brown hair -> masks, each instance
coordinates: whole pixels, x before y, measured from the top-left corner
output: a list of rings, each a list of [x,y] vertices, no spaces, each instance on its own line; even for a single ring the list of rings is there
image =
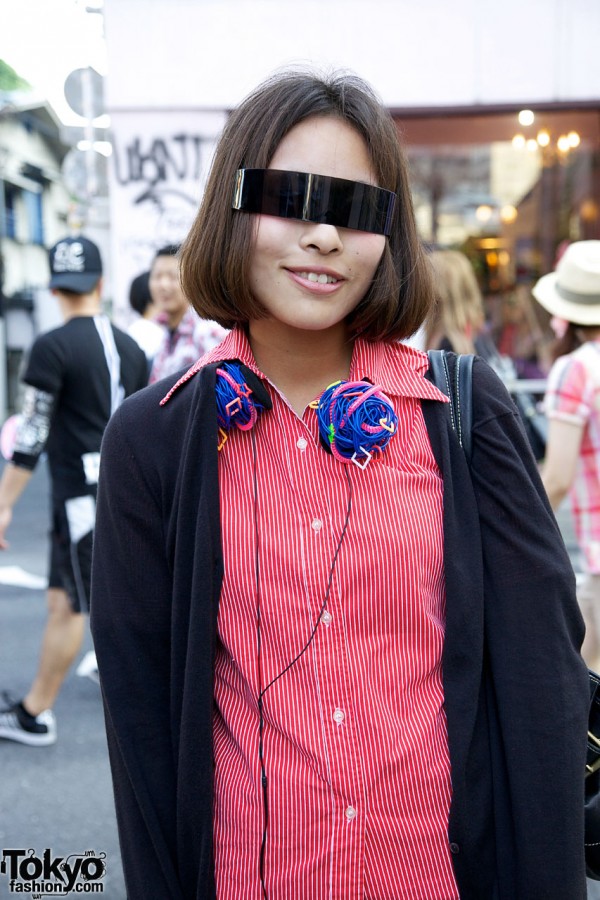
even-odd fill
[[[219,141],[203,199],[194,223],[181,251],[181,279],[185,294],[201,317],[213,319],[226,328],[264,316],[266,312],[250,292],[248,274],[254,238],[253,216],[232,209],[234,177],[238,168],[267,168],[280,142],[294,126],[313,116],[336,116],[352,126],[365,141],[378,185],[397,194],[392,230],[371,286],[348,320],[354,333],[372,339],[400,339],[414,333],[426,317],[432,301],[431,281],[423,251],[417,235],[405,159],[393,121],[370,87],[356,76],[337,73],[328,77],[306,72],[290,71],[273,76],[259,86],[232,112]]]
[[[573,352],[585,342],[593,340],[600,334],[600,325],[586,326],[580,325],[576,323],[570,322],[563,336],[554,342],[551,349],[551,357],[553,362],[560,357]]]
[[[444,338],[450,343],[456,353],[475,353],[474,339],[482,332],[485,318],[482,296],[473,268],[469,260],[462,252],[453,250],[436,250],[429,255],[434,277],[434,288],[436,300],[435,310],[428,321],[425,340],[427,348],[436,348]]]

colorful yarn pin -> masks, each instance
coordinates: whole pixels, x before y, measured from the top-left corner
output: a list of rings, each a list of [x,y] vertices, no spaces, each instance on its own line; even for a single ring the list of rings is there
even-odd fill
[[[329,386],[320,397],[316,410],[321,440],[337,459],[344,463],[352,462],[364,469],[373,456],[381,455],[397,428],[397,417],[390,401],[378,386],[362,381],[339,381]]]
[[[219,426],[220,438],[218,449],[221,449],[227,438],[227,433],[233,426],[244,431],[251,429],[257,420],[259,410],[264,407],[253,395],[238,364],[231,362],[225,362],[216,371],[216,386],[217,420]]]

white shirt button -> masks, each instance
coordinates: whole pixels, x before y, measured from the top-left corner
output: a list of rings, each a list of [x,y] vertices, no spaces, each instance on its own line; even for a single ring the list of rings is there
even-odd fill
[[[347,819],[347,820],[351,821],[355,818],[357,814],[357,810],[352,806],[348,806],[345,811],[345,815]]]
[[[337,725],[341,725],[345,719],[345,714],[343,710],[336,708],[333,714],[333,718]]]
[[[308,445],[307,439],[303,438],[299,438],[297,441],[297,448],[302,451],[305,451]]]
[[[322,522],[320,519],[316,518],[312,520],[311,525],[312,529],[316,532],[320,531],[322,527]]]
[[[333,616],[327,611],[325,611],[322,615],[321,619],[324,625],[328,626],[331,624]]]

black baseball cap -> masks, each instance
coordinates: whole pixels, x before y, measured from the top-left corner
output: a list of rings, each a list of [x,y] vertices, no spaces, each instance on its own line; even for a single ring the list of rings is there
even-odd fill
[[[99,249],[92,241],[81,236],[63,238],[54,245],[49,252],[49,260],[51,275],[49,286],[51,289],[66,290],[82,294],[92,291],[96,286],[102,274],[102,263]]]

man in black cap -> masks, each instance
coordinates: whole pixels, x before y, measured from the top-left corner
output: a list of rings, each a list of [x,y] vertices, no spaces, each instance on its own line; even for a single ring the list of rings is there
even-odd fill
[[[105,425],[123,398],[146,385],[147,363],[144,353],[130,337],[115,327],[101,311],[102,265],[99,250],[93,242],[81,236],[64,238],[50,250],[51,289],[59,304],[65,324],[38,337],[32,346],[24,379],[25,387],[21,425],[18,429],[12,459],[6,466],[0,480],[0,550],[8,546],[5,537],[14,506],[26,486],[43,449],[47,453],[51,484],[52,512],[50,567],[48,593],[48,618],[44,634],[38,670],[29,691],[20,702],[10,702],[0,713],[0,737],[34,746],[45,746],[56,742],[56,724],[52,707],[68,671],[80,649],[89,605],[89,581],[100,447]]]

